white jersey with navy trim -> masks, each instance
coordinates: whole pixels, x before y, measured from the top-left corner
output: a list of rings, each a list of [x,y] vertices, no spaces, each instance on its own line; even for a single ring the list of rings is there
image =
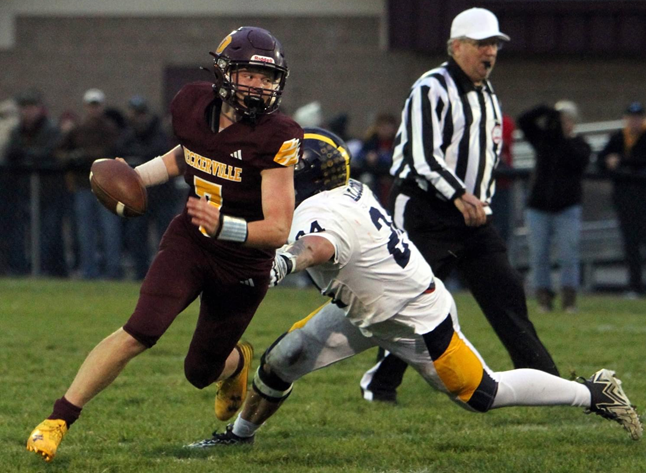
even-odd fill
[[[413,327],[416,333],[427,333],[447,316],[452,299],[440,281],[435,279],[430,267],[405,233],[394,226],[390,217],[367,187],[353,180],[346,186],[317,194],[305,200],[295,211],[289,241],[293,242],[306,235],[314,235],[325,238],[332,243],[336,253],[330,262],[306,269],[323,294],[332,298],[335,304],[342,308],[351,322],[368,334],[370,326],[389,319],[400,313],[415,321],[405,324]],[[436,313],[438,317],[428,317]]]

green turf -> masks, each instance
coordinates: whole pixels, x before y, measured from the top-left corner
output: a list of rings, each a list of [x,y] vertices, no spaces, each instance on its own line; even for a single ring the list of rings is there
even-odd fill
[[[183,378],[183,360],[196,320],[196,305],[181,315],[155,348],[134,360],[112,386],[86,407],[84,414],[65,439],[54,462],[47,464],[23,448],[30,430],[50,413],[52,402],[63,394],[89,349],[126,320],[136,301],[138,285],[130,283],[93,283],[62,281],[0,279],[0,471],[13,472],[307,472],[641,472],[646,471],[646,448],[644,442],[635,442],[616,424],[568,407],[503,409],[483,415],[466,412],[426,386],[414,372],[407,372],[400,394],[398,407],[361,401],[357,384],[364,370],[372,364],[374,353],[366,353],[311,375],[296,384],[293,395],[274,418],[258,432],[255,446],[204,452],[185,451],[182,446],[225,426],[213,420],[213,387],[198,391]],[[602,366],[616,370],[634,404],[645,406],[646,302],[591,296],[582,298],[579,315],[537,314],[532,300],[529,308],[538,331],[566,378],[572,373],[588,376]],[[254,370],[262,350],[292,324],[325,301],[312,290],[272,289],[245,336],[257,346]],[[456,296],[463,331],[495,371],[511,369],[508,357],[469,295]]]

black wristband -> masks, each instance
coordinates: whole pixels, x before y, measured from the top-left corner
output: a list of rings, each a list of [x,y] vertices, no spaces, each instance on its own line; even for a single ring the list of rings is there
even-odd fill
[[[294,266],[293,260],[281,254],[281,255],[279,256],[283,258],[285,262],[287,267],[287,271],[286,274],[290,274],[293,272]]]

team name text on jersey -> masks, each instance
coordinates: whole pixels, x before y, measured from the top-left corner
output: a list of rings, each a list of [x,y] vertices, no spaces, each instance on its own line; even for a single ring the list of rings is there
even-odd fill
[[[231,166],[202,156],[189,150],[184,147],[185,160],[188,165],[202,171],[224,179],[236,182],[241,182],[242,178],[241,179],[242,168]]]

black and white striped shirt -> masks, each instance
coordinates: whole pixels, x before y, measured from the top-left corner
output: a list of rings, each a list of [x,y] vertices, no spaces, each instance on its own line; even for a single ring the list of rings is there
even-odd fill
[[[467,191],[484,201],[489,204],[495,191],[493,172],[497,165],[502,144],[502,115],[497,98],[490,83],[486,80],[482,87],[477,87],[451,58],[439,67],[426,72],[414,84],[404,106],[401,123],[396,137],[391,174],[405,182],[415,181],[421,189],[444,200],[451,200]]]

